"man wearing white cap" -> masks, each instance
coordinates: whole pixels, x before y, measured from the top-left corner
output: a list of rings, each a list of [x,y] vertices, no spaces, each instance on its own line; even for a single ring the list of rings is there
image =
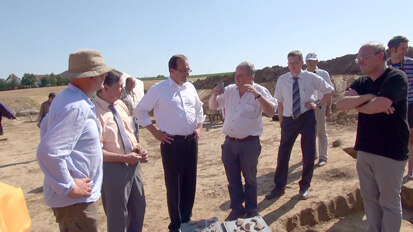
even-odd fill
[[[81,49],[69,55],[69,69],[61,75],[71,80],[69,86],[55,97],[48,113],[40,125],[41,133],[41,139],[37,151],[37,160],[45,176],[43,188],[45,202],[53,211],[61,231],[97,231],[97,211],[94,203],[100,198],[103,172],[102,171],[102,151],[99,136],[98,122],[94,110],[95,106],[89,99],[95,91],[101,89],[105,77],[113,68],[107,66],[99,51],[88,49]]]
[[[318,103],[324,95],[316,90],[315,95],[317,106],[315,110],[316,121],[317,125],[316,124],[318,143],[318,152],[316,148],[316,158],[319,154],[319,161],[317,166],[323,166],[327,163],[328,159],[327,149],[328,145],[328,137],[326,129],[326,118],[329,118],[331,114],[331,98],[327,103],[327,105],[323,106],[319,105]],[[307,54],[306,59],[307,71],[312,72],[323,78],[324,80],[332,86],[334,86],[331,81],[329,73],[327,71],[318,68],[318,58],[316,53],[312,52]]]

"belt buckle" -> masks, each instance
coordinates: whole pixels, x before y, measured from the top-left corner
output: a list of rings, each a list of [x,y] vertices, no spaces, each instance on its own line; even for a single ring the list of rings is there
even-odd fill
[[[292,119],[295,120],[297,118],[293,115],[292,114]]]

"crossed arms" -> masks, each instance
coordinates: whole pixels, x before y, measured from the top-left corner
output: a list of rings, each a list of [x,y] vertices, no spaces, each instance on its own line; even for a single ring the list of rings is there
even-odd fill
[[[346,110],[355,109],[359,112],[366,114],[371,114],[384,113],[391,114],[394,112],[394,108],[392,106],[393,101],[385,97],[375,96],[377,95],[369,94],[360,95],[353,89],[350,88],[341,94],[337,101],[336,106],[338,110]]]

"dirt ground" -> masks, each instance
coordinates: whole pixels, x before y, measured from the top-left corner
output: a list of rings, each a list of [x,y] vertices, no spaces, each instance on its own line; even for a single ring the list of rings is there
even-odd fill
[[[298,200],[299,182],[302,169],[300,143],[298,138],[291,155],[288,183],[285,195],[275,201],[265,201],[264,196],[273,188],[273,179],[276,163],[276,155],[280,139],[280,130],[279,123],[263,116],[264,126],[264,131],[261,137],[262,149],[258,166],[258,194],[259,212],[273,231],[362,231],[365,226],[365,217],[363,211],[357,209],[357,194],[358,182],[354,159],[342,151],[342,148],[353,146],[355,137],[355,124],[346,125],[328,124],[329,141],[340,139],[342,143],[340,147],[336,148],[329,146],[329,162],[325,167],[315,168],[310,193],[309,199],[302,201]],[[42,191],[43,175],[36,160],[36,150],[40,137],[36,123],[29,117],[20,117],[16,120],[3,119],[5,135],[0,137],[8,139],[0,142],[0,181],[13,186],[21,187],[24,193],[30,216],[32,220],[32,231],[59,231],[51,210],[44,204]],[[206,123],[204,132],[199,142],[197,190],[192,220],[197,220],[218,217],[222,223],[230,211],[226,176],[221,160],[221,151],[220,146],[224,140],[221,123],[213,125]],[[142,169],[147,205],[144,226],[144,231],[148,232],[159,231],[166,231],[169,220],[166,201],[166,193],[159,144],[146,129],[141,129],[141,140],[143,147],[149,151],[150,161],[142,165]],[[23,98],[32,99],[39,104],[47,98],[47,93],[53,91],[58,92],[58,89],[48,88],[38,92],[19,91],[0,92],[0,101],[13,103],[12,98]],[[402,231],[413,231],[412,219],[413,215],[410,210],[405,210]],[[98,203],[100,231],[106,231],[106,220],[100,200]],[[329,218],[321,218],[321,209],[326,205],[335,207],[335,211],[329,213]]]

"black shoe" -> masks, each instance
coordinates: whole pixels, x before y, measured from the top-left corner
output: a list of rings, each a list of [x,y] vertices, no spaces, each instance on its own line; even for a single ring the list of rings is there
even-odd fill
[[[250,218],[254,217],[259,216],[259,214],[257,210],[255,209],[256,210],[247,211],[246,216],[246,218]]]
[[[225,220],[226,221],[230,221],[237,220],[239,218],[243,218],[245,213],[243,212],[245,211],[235,210],[231,210],[231,211]]]
[[[285,194],[285,188],[277,189],[279,188],[275,188],[273,189],[272,189],[270,193],[266,194],[265,197],[266,200],[270,200],[278,198]]]
[[[304,200],[308,199],[309,195],[309,190],[307,189],[302,189],[304,190],[300,190],[299,195],[300,200]]]

